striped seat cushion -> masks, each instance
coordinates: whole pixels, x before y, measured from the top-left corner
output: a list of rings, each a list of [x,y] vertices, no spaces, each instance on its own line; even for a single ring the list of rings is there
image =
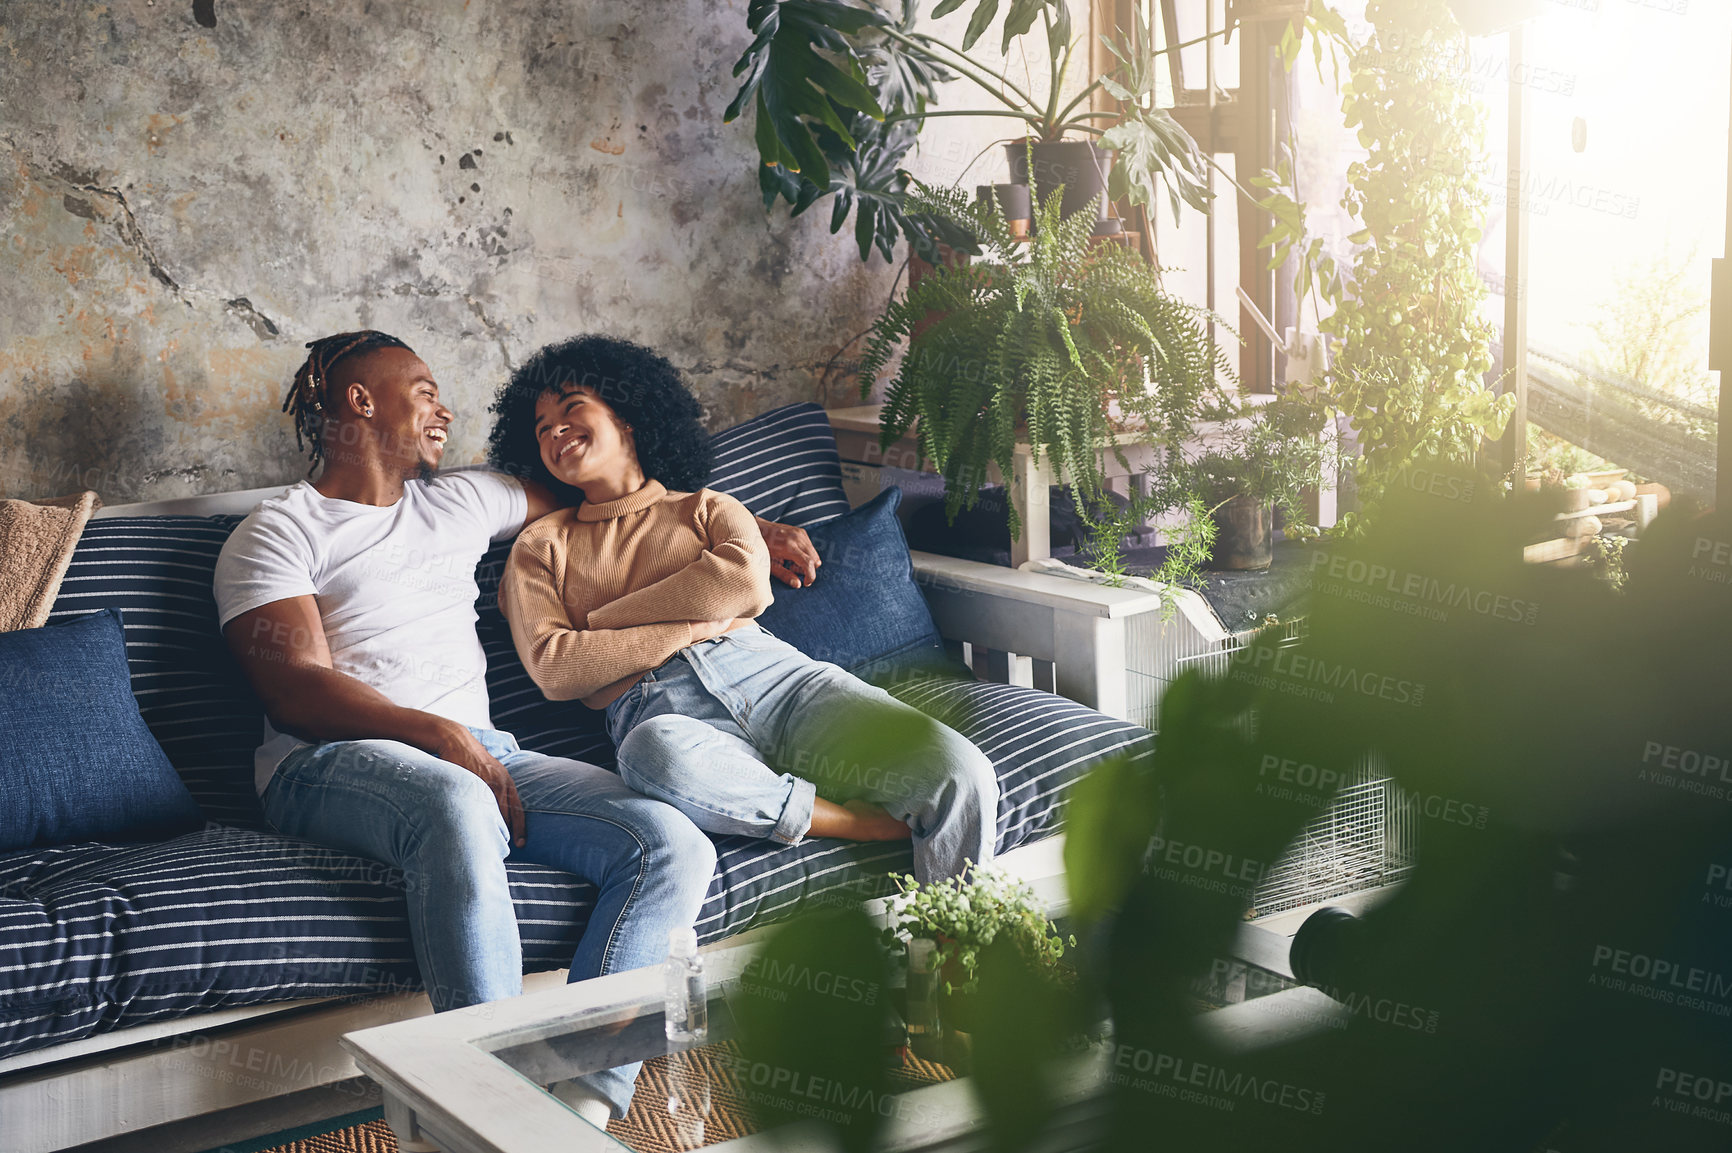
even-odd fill
[[[252,1003],[417,987],[399,874],[384,866],[267,832],[251,784],[251,757],[261,732],[261,711],[219,637],[210,586],[216,554],[239,517],[102,519],[87,526],[53,611],[56,619],[113,605],[124,612],[128,657],[143,716],[215,826],[156,846],[69,845],[0,856],[0,1057],[142,1022]],[[928,676],[893,687],[896,696],[955,727],[983,748],[998,768],[1002,797],[998,822],[999,852],[1055,832],[1064,791],[1092,762],[1114,753],[1145,754],[1150,734],[1049,694],[1010,686]],[[703,941],[713,941],[787,915],[802,902],[862,899],[889,891],[888,873],[912,867],[908,845],[813,841],[790,849],[754,839],[718,837],[720,863],[697,926]],[[833,438],[818,406],[798,405],[774,411],[718,436],[715,487],[734,494],[760,516],[806,526],[846,512]],[[597,712],[544,699],[519,664],[495,598],[507,548],[492,549],[478,570],[480,634],[487,652],[494,721],[530,749],[611,766],[614,755]],[[542,865],[508,865],[528,968],[555,968],[567,964],[593,905],[593,887]]]
[[[294,999],[419,989],[420,984],[409,940],[402,876],[396,869],[301,841],[252,830],[215,826],[165,842],[145,845],[80,844],[30,850],[0,858],[0,1057],[123,1027],[222,1008]],[[545,970],[567,965],[594,899],[594,888],[567,874],[539,865],[512,863],[508,866],[527,970]]]
[[[0,1057],[118,1028],[210,1010],[308,997],[354,995],[420,987],[408,936],[402,876],[397,870],[309,843],[253,830],[216,826],[159,844],[123,846],[82,844],[30,850],[0,858]],[[928,677],[895,687],[896,695],[955,726],[985,749],[999,770],[1002,797],[998,821],[999,852],[1056,832],[1064,791],[1094,762],[1113,753],[1147,755],[1150,734],[1035,689]],[[912,862],[907,843],[853,843],[814,839],[792,849],[745,837],[717,837],[719,865],[697,923],[701,940],[715,941],[826,901],[855,901],[891,892],[890,872],[909,872]],[[543,865],[510,862],[508,869],[528,971],[567,965],[594,905],[594,887]]]
[[[1001,791],[996,852],[1003,853],[1060,831],[1062,807],[1070,785],[1101,760],[1117,755],[1140,760],[1153,754],[1153,738],[1148,730],[1105,716],[1068,700],[1035,689],[945,677],[921,676],[890,687],[891,694],[951,726],[982,748],[995,765]],[[912,857],[908,843],[855,843],[816,839],[788,849],[758,839],[717,836],[718,870],[697,925],[701,941],[717,940],[828,901],[850,901],[886,895],[895,888],[888,874],[911,872]]]

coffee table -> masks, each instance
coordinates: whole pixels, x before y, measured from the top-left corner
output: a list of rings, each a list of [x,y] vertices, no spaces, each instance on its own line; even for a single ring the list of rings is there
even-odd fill
[[[404,1151],[437,1149],[452,1153],[581,1153],[632,1149],[561,1103],[542,1087],[587,1072],[672,1053],[659,1090],[639,1079],[639,1096],[653,1091],[658,1113],[676,1104],[658,1127],[674,1148],[703,1145],[703,1114],[712,1095],[736,1094],[748,1077],[725,1083],[717,1074],[728,1062],[687,1052],[664,1038],[662,971],[659,965],[487,1004],[349,1033],[342,1042],[363,1071],[382,1085],[386,1117]],[[968,1081],[956,1079],[915,1088],[896,1096],[879,1148],[890,1153],[916,1150],[985,1148],[981,1116]],[[705,952],[710,1002],[710,1044],[729,1041],[735,1028],[728,1003],[759,940]],[[1106,1063],[1104,1050],[1081,1057],[1063,1078],[1059,1096],[1076,1126],[1091,1128]],[[799,1122],[707,1146],[720,1153],[837,1147],[817,1123]]]

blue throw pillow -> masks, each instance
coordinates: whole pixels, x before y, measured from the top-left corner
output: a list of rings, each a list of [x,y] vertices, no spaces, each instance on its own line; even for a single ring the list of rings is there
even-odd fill
[[[136,841],[165,839],[202,825],[198,807],[142,719],[131,685],[120,612],[112,608],[42,628],[0,634],[0,852],[80,841]]]
[[[949,668],[940,634],[914,578],[910,553],[896,514],[901,498],[900,488],[892,487],[856,510],[807,529],[823,563],[815,584],[798,590],[775,583],[773,604],[757,619],[766,629],[813,658],[828,661],[860,675],[875,678],[920,669]]]

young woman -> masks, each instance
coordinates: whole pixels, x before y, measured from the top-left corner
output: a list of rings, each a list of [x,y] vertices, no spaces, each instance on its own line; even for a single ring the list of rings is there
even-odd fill
[[[525,668],[548,697],[604,710],[624,782],[679,809],[706,831],[767,837],[791,846],[808,836],[869,840],[914,838],[915,874],[923,880],[953,875],[992,858],[998,790],[991,761],[964,737],[833,665],[811,659],[752,622],[771,601],[768,551],[751,513],[734,498],[702,487],[712,464],[699,406],[665,358],[626,341],[591,335],[546,348],[519,368],[497,397],[490,449],[495,466],[541,480],[582,501],[533,523],[519,536],[500,585],[500,602]]]

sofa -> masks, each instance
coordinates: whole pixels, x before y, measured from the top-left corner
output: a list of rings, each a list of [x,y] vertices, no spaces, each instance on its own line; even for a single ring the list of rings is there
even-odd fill
[[[253,792],[250,768],[263,714],[217,631],[210,572],[241,509],[215,515],[134,515],[124,507],[87,525],[54,604],[50,625],[109,608],[120,610],[132,690],[145,723],[199,808],[204,826],[161,842],[39,844],[0,857],[0,1149],[56,1149],[351,1077],[355,1070],[334,1044],[341,1031],[428,1011],[409,946],[402,877],[392,868],[271,832]],[[1003,855],[1055,836],[1067,786],[1104,757],[1148,754],[1149,732],[1035,687],[983,681],[956,662],[958,645],[920,608],[903,649],[921,660],[873,664],[896,696],[961,731],[988,753],[999,773],[998,851]],[[808,528],[838,575],[860,556],[850,524],[833,437],[822,408],[785,406],[717,435],[714,487],[738,497],[759,516]],[[794,847],[719,835],[718,866],[696,928],[705,943],[752,931],[814,901],[868,899],[890,891],[889,873],[910,868],[908,846],[813,840]],[[528,748],[612,766],[613,753],[598,713],[543,698],[518,661],[494,597],[509,545],[500,545],[477,567],[479,630],[488,658],[494,721]],[[533,863],[508,863],[510,883],[531,983],[557,981],[589,916],[594,890],[574,877]],[[945,581],[922,587],[901,543],[899,559],[874,571],[874,586],[961,605],[976,617],[1009,575],[1000,569],[973,588],[950,560]],[[849,647],[845,636],[817,653],[830,660]],[[824,627],[848,633],[846,618]]]

